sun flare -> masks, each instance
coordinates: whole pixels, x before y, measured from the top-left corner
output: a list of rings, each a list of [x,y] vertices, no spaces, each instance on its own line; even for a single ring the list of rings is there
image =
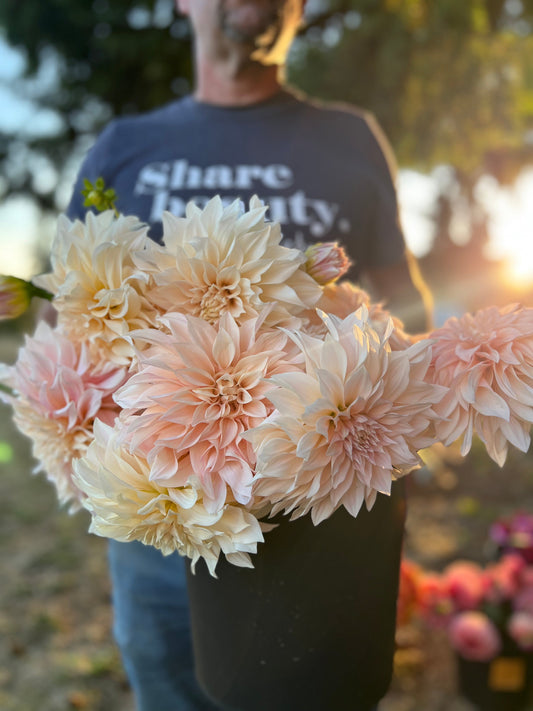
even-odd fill
[[[501,190],[492,194],[490,202],[491,228],[491,253],[497,258],[502,260],[504,264],[504,278],[510,286],[522,291],[533,289],[533,202],[530,198],[533,194],[533,171],[527,171],[518,180],[513,190]]]

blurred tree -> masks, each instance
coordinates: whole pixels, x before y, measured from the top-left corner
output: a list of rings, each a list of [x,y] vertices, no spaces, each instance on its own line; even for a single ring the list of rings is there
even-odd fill
[[[439,212],[440,207],[455,212],[460,201],[466,229],[473,235],[472,261],[481,259],[488,232],[479,228],[486,220],[474,186],[482,175],[491,174],[502,184],[512,184],[525,166],[533,164],[533,0],[331,0],[309,0],[310,8],[315,14],[294,50],[288,74],[288,80],[308,94],[335,101],[346,101],[369,109],[375,114],[392,144],[400,166],[414,168],[426,172],[440,164],[452,166],[451,177],[443,186],[435,217],[436,261],[443,248],[455,253],[448,221]]]
[[[295,49],[288,79],[311,95],[358,104],[373,111],[393,144],[400,164],[425,170],[439,163],[454,164],[469,181],[480,171],[494,170],[499,180],[511,180],[525,162],[533,162],[533,2],[528,0],[346,0],[316,0],[312,5],[317,7],[330,6],[330,14],[313,22]],[[506,152],[510,160],[504,167]]]
[[[186,93],[190,86],[191,69],[189,28],[186,19],[175,16],[173,0],[95,0],[91,3],[84,0],[26,0],[23,12],[18,0],[4,0],[0,5],[0,24],[10,45],[22,49],[25,60],[25,77],[13,86],[19,98],[35,102],[36,116],[26,126],[0,130],[0,162],[4,179],[4,194],[26,192],[32,194],[43,208],[58,210],[57,185],[62,170],[74,150],[83,151],[95,134],[112,116],[152,109]],[[57,180],[36,181],[36,168],[55,171]],[[38,117],[57,118],[52,128],[43,131],[38,121]]]
[[[308,22],[294,46],[288,71],[288,81],[310,95],[349,102],[367,108],[375,114],[389,136],[401,165],[426,170],[442,162],[455,166],[457,178],[469,196],[479,173],[490,172],[503,182],[510,182],[533,156],[533,0],[307,0]],[[30,121],[24,131],[15,127],[0,133],[0,160],[4,179],[0,191],[33,193],[44,208],[58,209],[58,179],[73,150],[82,151],[97,131],[111,116],[151,109],[187,92],[191,83],[190,38],[187,22],[175,14],[173,0],[59,0],[25,0],[23,12],[18,0],[0,2],[0,24],[10,45],[24,49],[27,80],[18,82],[19,93],[56,118],[54,129],[39,132],[36,121]],[[41,179],[47,168],[50,180]]]

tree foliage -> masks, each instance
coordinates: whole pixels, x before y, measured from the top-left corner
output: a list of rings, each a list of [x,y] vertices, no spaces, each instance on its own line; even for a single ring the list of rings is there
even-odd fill
[[[289,79],[309,93],[333,100],[347,101],[370,109],[375,113],[392,143],[401,164],[426,169],[440,163],[452,164],[463,173],[472,176],[482,171],[499,171],[498,178],[502,180],[512,177],[523,162],[533,160],[532,143],[526,144],[533,128],[533,2],[512,0],[359,0],[336,2],[337,11],[316,28],[311,27],[295,50]],[[507,169],[491,157],[494,153],[507,155]]]
[[[26,0],[23,13],[18,0],[4,0],[0,5],[0,25],[4,30],[7,41],[14,47],[22,49],[26,59],[25,77],[35,77],[46,63],[51,67],[57,78],[54,87],[46,86],[40,92],[36,81],[19,81],[18,92],[55,114],[59,119],[59,129],[45,136],[29,131],[23,135],[19,132],[0,134],[0,159],[6,180],[5,192],[32,192],[44,207],[55,208],[54,185],[40,192],[35,188],[34,167],[47,161],[60,170],[76,147],[84,148],[88,141],[112,116],[148,110],[165,103],[190,90],[192,69],[189,27],[186,20],[175,15],[172,0],[150,0],[138,2],[130,0],[95,0],[91,3],[84,0]]]

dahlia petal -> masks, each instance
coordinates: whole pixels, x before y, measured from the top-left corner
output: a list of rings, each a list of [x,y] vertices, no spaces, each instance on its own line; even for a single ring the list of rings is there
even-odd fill
[[[504,437],[514,446],[521,451],[525,453],[529,450],[531,439],[528,431],[519,422],[511,420],[510,422],[502,422],[500,425],[500,429]]]
[[[475,401],[475,407],[477,411],[484,415],[498,417],[508,421],[510,416],[510,411],[508,405],[503,398],[485,387],[480,387],[477,391]]]
[[[343,498],[341,503],[344,507],[353,517],[357,516],[365,499],[365,486],[358,484],[351,487]]]

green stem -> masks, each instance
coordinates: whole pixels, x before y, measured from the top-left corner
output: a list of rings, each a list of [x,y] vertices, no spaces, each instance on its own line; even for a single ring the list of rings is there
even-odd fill
[[[32,284],[31,285],[31,296],[37,296],[37,297],[51,301],[53,300],[54,296],[52,293],[38,287]]]

